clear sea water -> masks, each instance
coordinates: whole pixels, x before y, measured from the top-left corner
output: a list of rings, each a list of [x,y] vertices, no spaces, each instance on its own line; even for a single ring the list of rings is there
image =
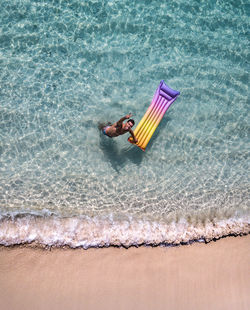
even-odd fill
[[[0,22],[0,243],[6,245],[30,242],[38,242],[46,245],[93,246],[155,244],[177,244],[194,240],[208,240],[231,234],[250,233],[249,127],[249,2],[245,0],[189,1],[180,0],[166,1],[100,1],[7,0],[1,2]],[[164,116],[145,152],[127,142],[128,134],[111,140],[98,132],[98,122],[115,122],[131,111],[137,124],[148,107],[162,78],[173,89],[179,90],[181,94]]]

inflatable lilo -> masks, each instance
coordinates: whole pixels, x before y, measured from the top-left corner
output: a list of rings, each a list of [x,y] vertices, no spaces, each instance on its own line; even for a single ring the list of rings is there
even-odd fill
[[[154,132],[158,126],[165,113],[173,102],[175,101],[180,92],[172,89],[166,85],[164,81],[162,80],[154,95],[153,99],[148,109],[134,131],[134,134],[138,141],[136,144],[139,147],[144,151]],[[135,144],[132,137],[129,137],[128,140],[130,143]]]

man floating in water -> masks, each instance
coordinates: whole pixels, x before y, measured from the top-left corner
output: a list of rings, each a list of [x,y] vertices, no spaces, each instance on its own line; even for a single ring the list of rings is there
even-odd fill
[[[133,130],[130,128],[132,128],[134,124],[134,120],[129,118],[133,115],[131,113],[122,118],[117,122],[113,124],[109,123],[108,125],[99,125],[99,129],[103,132],[103,134],[111,138],[119,136],[124,134],[128,132],[130,133],[135,143],[139,142],[138,141],[135,137]],[[129,120],[125,123],[122,123],[127,119]]]

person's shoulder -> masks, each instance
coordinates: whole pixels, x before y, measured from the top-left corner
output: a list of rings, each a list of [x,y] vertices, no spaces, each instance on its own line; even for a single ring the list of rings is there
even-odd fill
[[[118,122],[116,122],[115,125],[116,128],[123,128],[123,124],[121,124]]]

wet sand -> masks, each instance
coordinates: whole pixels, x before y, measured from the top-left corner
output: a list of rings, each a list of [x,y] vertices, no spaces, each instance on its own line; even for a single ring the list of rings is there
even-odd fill
[[[28,247],[0,248],[0,310],[35,309],[127,309],[143,310],[180,309],[232,309],[250,309],[250,235],[241,237],[229,237],[208,244],[198,243],[190,245],[169,248],[159,247],[124,248],[80,249],[56,249],[48,250]]]

